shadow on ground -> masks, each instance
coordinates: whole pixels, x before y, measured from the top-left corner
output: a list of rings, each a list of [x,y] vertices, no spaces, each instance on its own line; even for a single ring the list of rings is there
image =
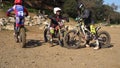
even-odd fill
[[[45,43],[41,40],[28,40],[26,44],[25,48],[32,48],[42,46],[43,43]]]
[[[111,48],[115,46],[113,44],[109,44],[105,45],[104,44],[100,44],[100,48],[103,48],[101,49],[106,48]],[[95,47],[97,45],[95,44],[90,44],[91,47]]]

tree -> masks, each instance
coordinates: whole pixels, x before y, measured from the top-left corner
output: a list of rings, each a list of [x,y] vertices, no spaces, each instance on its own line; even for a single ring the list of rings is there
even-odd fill
[[[77,7],[76,6],[77,4],[75,0],[65,0],[64,3],[63,7],[63,11],[68,14],[70,14],[68,15],[75,18],[77,15],[77,8],[76,10]]]
[[[116,6],[115,3],[112,3],[111,6],[113,9],[113,10],[117,10],[118,8],[117,4]]]
[[[25,3],[25,6],[30,8],[31,10],[31,8],[43,10],[46,10],[47,13],[51,14],[50,12],[52,11],[54,7],[58,6],[58,7],[62,8],[63,11],[69,15],[69,16],[74,18],[77,17],[77,5],[76,1],[78,1],[82,2],[85,6],[87,8],[91,10],[94,16],[95,20],[99,21],[103,21],[105,19],[109,21],[111,21],[111,23],[120,23],[120,13],[119,13],[114,10],[118,10],[116,9],[120,7],[120,6],[116,6],[114,3],[110,5],[106,5],[102,4],[105,2],[102,0],[23,0],[25,1],[24,5]],[[12,2],[12,5],[14,0],[4,0],[2,1],[7,1],[5,4],[5,5],[10,6]]]

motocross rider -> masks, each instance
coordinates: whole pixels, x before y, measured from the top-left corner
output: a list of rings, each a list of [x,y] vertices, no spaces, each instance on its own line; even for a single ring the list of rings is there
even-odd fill
[[[26,8],[23,6],[22,5],[22,0],[15,0],[14,2],[14,6],[7,11],[7,16],[10,16],[11,12],[14,11],[15,17],[16,22],[15,22],[14,26],[15,36],[18,37],[18,29],[20,26],[24,25],[24,16],[28,16],[28,12]],[[17,41],[18,43],[18,38],[17,39],[16,43]],[[24,13],[25,11],[25,15]]]
[[[84,4],[80,3],[82,2],[77,2],[77,5],[78,17],[80,17],[84,20],[84,24],[91,32],[91,33],[95,34],[96,33],[94,25],[94,21],[92,15],[93,15],[91,11],[89,9],[85,8]],[[86,39],[86,47],[90,47],[89,42],[91,41],[87,40],[87,36],[85,37]],[[97,45],[96,45],[94,49],[99,49],[99,44],[97,39],[95,39]]]
[[[56,35],[58,31],[56,31],[64,26],[64,23],[62,21],[64,18],[67,22],[69,20],[66,20],[66,18],[62,16],[61,12],[62,12],[61,8],[57,7],[56,6],[53,10],[53,12],[54,14],[49,16],[50,20],[51,20],[50,25],[50,31],[52,39],[49,41],[52,41],[54,36]]]

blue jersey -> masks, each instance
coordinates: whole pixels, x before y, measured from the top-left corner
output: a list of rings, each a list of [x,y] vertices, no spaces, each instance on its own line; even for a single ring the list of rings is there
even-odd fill
[[[13,10],[14,12],[16,17],[24,17],[24,10],[25,10],[23,6],[21,5],[14,5],[13,7],[8,10],[8,13],[12,12]]]
[[[19,27],[23,25],[24,25],[24,15],[27,16],[28,16],[28,12],[26,8],[21,5],[15,5],[7,11],[7,16],[10,16],[10,14],[13,10],[14,11],[16,19],[15,25],[16,24],[15,26],[17,31],[18,27]],[[26,14],[24,14],[25,11]]]

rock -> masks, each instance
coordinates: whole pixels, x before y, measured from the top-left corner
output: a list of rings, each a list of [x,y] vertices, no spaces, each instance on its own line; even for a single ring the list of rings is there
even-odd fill
[[[5,19],[4,18],[0,18],[0,25],[3,26],[5,21]]]
[[[15,18],[13,17],[9,17],[8,19],[9,23],[14,23],[15,22]]]
[[[4,25],[3,22],[0,21],[0,25],[3,26]]]
[[[32,20],[31,16],[27,16],[26,18],[25,16],[25,23],[23,23],[27,26],[32,26],[33,21]]]
[[[33,18],[33,23],[36,25],[40,25],[44,23],[45,20],[46,22],[46,17],[45,19],[44,15],[35,15]]]
[[[14,30],[14,26],[12,25],[7,25],[7,27],[6,25],[4,29],[10,30]]]

